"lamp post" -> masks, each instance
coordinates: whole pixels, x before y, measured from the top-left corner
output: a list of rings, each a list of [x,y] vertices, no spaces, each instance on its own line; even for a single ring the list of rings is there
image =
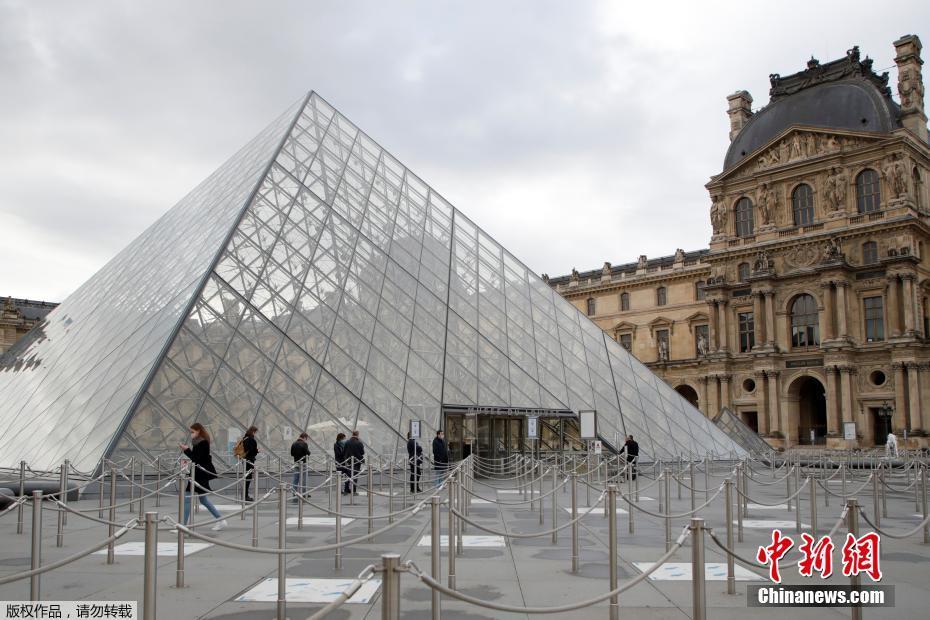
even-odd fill
[[[885,432],[886,434],[885,439],[887,443],[887,438],[891,431],[891,427],[890,425],[893,414],[893,409],[886,400],[878,411],[880,417],[884,420],[885,424]]]

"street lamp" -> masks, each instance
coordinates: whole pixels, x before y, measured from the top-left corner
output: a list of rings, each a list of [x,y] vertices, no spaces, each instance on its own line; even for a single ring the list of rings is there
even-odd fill
[[[890,421],[893,414],[893,409],[886,400],[878,410],[878,415],[885,420],[886,442],[888,435],[891,431]]]

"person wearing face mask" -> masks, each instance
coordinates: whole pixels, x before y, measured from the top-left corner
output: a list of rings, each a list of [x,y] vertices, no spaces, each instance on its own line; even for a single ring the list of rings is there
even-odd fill
[[[206,494],[210,492],[210,481],[217,477],[210,451],[210,435],[200,422],[190,425],[191,439],[191,445],[179,444],[179,447],[194,465],[193,472],[193,480],[194,492],[198,497],[199,502],[206,508],[215,519],[221,519],[210,529],[217,531],[225,529],[228,524]],[[190,482],[185,490],[183,523],[187,524],[190,516],[191,502],[191,486]]]

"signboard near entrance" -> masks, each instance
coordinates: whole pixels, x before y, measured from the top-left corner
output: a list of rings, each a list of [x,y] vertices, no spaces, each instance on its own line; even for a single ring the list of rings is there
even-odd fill
[[[539,435],[538,424],[538,417],[528,417],[527,420],[526,433],[526,437],[532,439],[537,439]]]
[[[855,422],[845,422],[844,425],[844,439],[849,440],[856,441],[856,426]]]
[[[411,438],[416,439],[421,439],[421,420],[410,420],[410,432]]]
[[[597,438],[596,414],[596,410],[582,410],[578,412],[580,424],[580,438],[583,440],[593,440]]]

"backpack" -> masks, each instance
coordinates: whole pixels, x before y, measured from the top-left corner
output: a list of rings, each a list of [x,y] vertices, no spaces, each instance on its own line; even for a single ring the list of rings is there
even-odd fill
[[[236,444],[233,450],[234,457],[241,459],[245,457],[246,451],[244,445],[244,439],[240,439]]]

